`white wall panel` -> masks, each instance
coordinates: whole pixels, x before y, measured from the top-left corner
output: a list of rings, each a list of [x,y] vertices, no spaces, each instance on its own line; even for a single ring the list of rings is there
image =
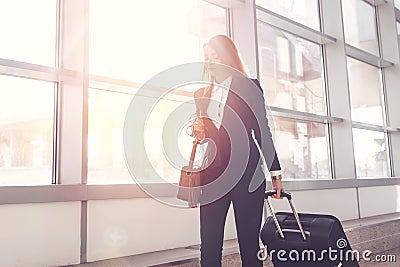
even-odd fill
[[[73,264],[78,264],[80,259],[80,202],[67,202],[63,203],[18,204],[12,205],[0,205],[0,212],[1,216],[0,225],[0,248],[1,252],[0,261],[0,266],[14,267],[29,266],[63,266]]]
[[[400,212],[400,186],[381,186],[379,187],[371,187],[359,188],[360,208],[361,217],[375,216],[389,213]]]
[[[188,246],[192,245],[196,245],[200,243],[199,209],[190,209],[171,207],[150,198],[148,199],[110,200],[88,201],[88,239],[87,258],[89,262],[103,259],[119,257]],[[231,239],[236,238],[236,234],[234,225],[233,210],[231,206],[226,223],[225,239]]]
[[[188,209],[171,207],[150,198],[148,199],[88,201],[88,240],[87,257],[88,261],[93,261],[108,258],[118,257],[192,245],[199,243],[199,209]]]

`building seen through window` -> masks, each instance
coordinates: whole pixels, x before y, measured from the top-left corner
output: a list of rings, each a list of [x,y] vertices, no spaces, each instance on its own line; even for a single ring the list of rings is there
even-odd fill
[[[281,30],[277,29],[262,22],[258,22],[257,26],[260,70],[260,80],[269,106],[314,114],[324,115],[326,110],[325,103],[321,50],[321,46]],[[273,117],[274,123],[271,128],[275,130],[275,142],[285,177],[290,178],[330,178],[330,165],[328,159],[328,142],[326,134],[326,124],[308,121],[299,121],[277,117]]]

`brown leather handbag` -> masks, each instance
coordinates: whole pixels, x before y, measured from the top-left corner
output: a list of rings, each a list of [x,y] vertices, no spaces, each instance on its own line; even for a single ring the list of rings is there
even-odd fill
[[[200,180],[201,172],[199,168],[193,168],[194,160],[198,143],[195,139],[193,142],[193,146],[188,166],[182,167],[180,177],[179,185],[178,189],[177,198],[188,202],[188,207],[193,208],[197,207],[200,201],[201,192],[200,185]]]

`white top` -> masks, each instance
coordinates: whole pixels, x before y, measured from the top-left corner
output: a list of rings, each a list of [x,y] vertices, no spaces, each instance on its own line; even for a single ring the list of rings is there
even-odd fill
[[[217,129],[219,129],[223,118],[224,108],[225,107],[228,95],[229,89],[231,85],[232,80],[232,76],[229,76],[229,77],[219,84],[215,82],[211,93],[210,101],[207,108],[207,114],[212,120]]]

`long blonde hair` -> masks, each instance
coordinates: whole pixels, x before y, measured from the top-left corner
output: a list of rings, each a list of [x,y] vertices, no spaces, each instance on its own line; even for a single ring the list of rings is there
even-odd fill
[[[215,35],[208,40],[203,46],[203,47],[207,45],[214,49],[224,64],[229,66],[235,69],[240,72],[245,76],[248,77],[248,75],[244,64],[241,58],[237,48],[233,41],[226,35]]]

